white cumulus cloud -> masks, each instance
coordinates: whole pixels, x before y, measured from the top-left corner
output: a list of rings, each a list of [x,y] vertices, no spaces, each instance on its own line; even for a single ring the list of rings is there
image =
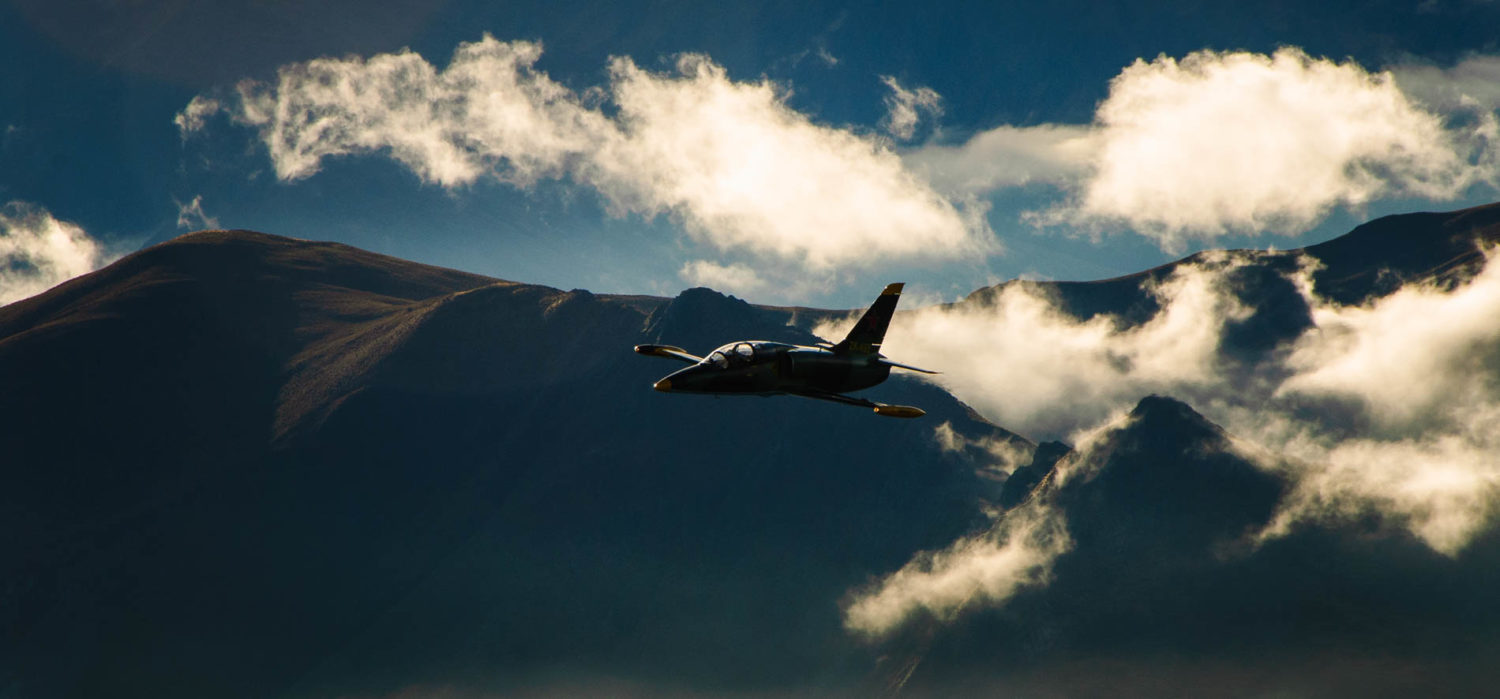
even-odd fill
[[[1090,175],[1080,183],[1074,200],[1052,214],[1063,221],[1127,225],[1173,246],[1186,237],[1209,238],[1232,231],[1300,232],[1314,224],[1336,205],[1359,205],[1392,193],[1442,199],[1455,197],[1479,176],[1470,162],[1466,145],[1444,128],[1443,120],[1406,97],[1388,73],[1371,73],[1356,64],[1310,57],[1297,49],[1283,49],[1270,56],[1239,52],[1196,52],[1179,61],[1165,57],[1150,62],[1138,61],[1119,74],[1095,116],[1100,147]]]
[[[365,58],[326,58],[281,67],[274,85],[245,80],[237,88],[238,100],[226,105],[235,120],[259,128],[280,179],[296,180],[315,174],[326,157],[383,151],[427,181],[446,186],[466,185],[488,174],[520,185],[563,174],[565,161],[595,146],[602,116],[582,106],[578,95],[533,69],[542,47],[529,41],[499,42],[487,37],[479,42],[460,44],[448,69],[440,71],[411,50]],[[184,119],[185,123],[202,125],[202,114]],[[191,103],[185,115],[196,114]]]
[[[1313,57],[1293,47],[1269,55],[1238,51],[1199,51],[1178,59],[1137,60],[1115,77],[1091,124],[1004,125],[978,133],[960,145],[931,144],[906,155],[944,191],[982,192],[1036,182],[1056,184],[1065,196],[1059,204],[1026,216],[1037,224],[1069,226],[1088,231],[1128,229],[1150,237],[1171,251],[1191,239],[1210,240],[1229,233],[1300,233],[1319,223],[1335,206],[1358,207],[1383,197],[1403,196],[1451,201],[1475,183],[1496,181],[1496,122],[1493,110],[1500,102],[1493,78],[1500,60],[1476,56],[1448,70],[1406,65],[1390,71],[1370,71],[1355,63]]]
[[[77,225],[57,219],[44,209],[18,202],[12,202],[0,208],[0,305],[33,296],[76,276],[95,270],[107,262],[108,258],[99,244]]]
[[[612,64],[612,99],[618,104],[620,135],[582,164],[583,175],[616,204],[647,215],[667,211],[680,217],[690,232],[721,248],[750,250],[820,269],[874,259],[955,257],[995,248],[979,211],[962,211],[904,168],[899,157],[875,141],[844,130],[817,125],[784,104],[771,83],[736,83],[704,56],[690,55],[678,60],[676,76],[645,72],[626,58]]]
[[[999,249],[978,207],[958,206],[911,172],[880,139],[817,124],[785,104],[784,95],[770,81],[736,82],[704,55],[681,55],[672,73],[646,71],[626,57],[611,61],[609,85],[576,93],[534,68],[542,47],[529,41],[503,42],[488,37],[459,46],[448,66],[440,70],[412,51],[361,58],[323,59],[282,67],[274,84],[242,82],[233,100],[195,99],[177,119],[184,130],[201,129],[216,103],[237,122],[257,128],[280,178],[291,181],[313,175],[328,157],[384,152],[428,182],[455,188],[487,176],[524,187],[544,178],[566,178],[596,188],[614,215],[671,216],[692,236],[713,246],[822,271],[889,258],[950,259]]]

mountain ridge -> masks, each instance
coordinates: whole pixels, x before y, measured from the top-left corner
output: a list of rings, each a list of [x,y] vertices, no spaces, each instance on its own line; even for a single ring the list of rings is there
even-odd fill
[[[1199,252],[1147,270],[1095,281],[1048,281],[1014,280],[976,290],[958,303],[983,303],[993,299],[1004,289],[1017,283],[1036,288],[1057,300],[1065,311],[1085,320],[1099,314],[1113,315],[1132,325],[1146,320],[1158,309],[1154,301],[1145,291],[1146,285],[1163,281],[1181,267],[1199,262],[1207,256],[1224,254],[1248,259],[1262,285],[1268,282],[1259,275],[1293,272],[1303,257],[1314,262],[1313,286],[1318,294],[1343,305],[1356,305],[1394,290],[1404,283],[1428,280],[1451,283],[1475,272],[1486,259],[1481,247],[1500,244],[1500,203],[1449,212],[1424,212],[1392,215],[1374,219],[1328,241],[1287,251],[1233,250]]]
[[[688,289],[673,299],[566,291],[431,267],[342,246],[241,231],[203,231],[135,254],[0,311],[0,422],[7,431],[0,480],[0,609],[0,692],[46,697],[134,694],[161,696],[389,696],[426,684],[467,683],[501,694],[574,672],[700,693],[853,693],[890,645],[866,643],[845,633],[840,605],[855,590],[993,525],[998,511],[1036,497],[1056,499],[1077,546],[1057,559],[1050,585],[1025,590],[1003,607],[970,612],[925,641],[913,690],[946,693],[971,675],[1045,684],[1029,672],[1067,670],[1069,658],[1129,657],[1143,649],[1198,662],[1233,656],[1238,643],[1263,642],[1316,655],[1330,643],[1412,658],[1418,684],[1436,675],[1448,632],[1492,648],[1493,535],[1451,561],[1412,541],[1351,527],[1301,529],[1252,553],[1226,545],[1264,522],[1283,485],[1236,454],[1225,431],[1175,398],[1144,396],[1130,419],[1078,453],[1055,441],[1039,445],[990,422],[937,386],[897,376],[868,395],[927,408],[927,420],[893,421],[818,401],[661,395],[649,386],[673,366],[631,354],[632,343],[667,341],[701,351],[740,337],[810,343],[810,325],[846,312],[756,305],[706,289]],[[1490,239],[1500,209],[1396,218],[1359,234],[1385,240],[1374,255],[1328,254],[1333,282],[1357,298],[1397,281],[1457,279],[1481,257],[1441,246],[1405,267],[1384,265],[1435,230]],[[1273,342],[1300,320],[1268,264],[1245,276],[1244,295],[1269,311],[1238,343]],[[1127,319],[1147,297],[1137,274],[1106,309]],[[995,447],[1032,458],[998,481]],[[1131,666],[1173,677],[1174,668],[1144,657]],[[1056,486],[1055,467],[1093,474]],[[1330,686],[1358,687],[1356,665]],[[1393,677],[1387,691],[1411,690],[1414,679]],[[1262,687],[1298,690],[1303,676]],[[1482,686],[1469,665],[1459,687]],[[1389,629],[1368,635],[1369,618]]]

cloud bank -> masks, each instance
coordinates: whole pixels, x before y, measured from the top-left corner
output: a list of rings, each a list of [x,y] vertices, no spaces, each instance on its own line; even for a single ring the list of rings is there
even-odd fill
[[[393,158],[427,183],[454,189],[488,178],[526,188],[542,180],[566,180],[596,190],[613,216],[673,217],[689,236],[742,264],[820,272],[893,260],[952,260],[1001,251],[986,222],[985,197],[1003,189],[1040,184],[1056,189],[1057,202],[1021,216],[1036,225],[1092,233],[1129,230],[1151,238],[1168,251],[1231,234],[1301,234],[1339,207],[1358,208],[1384,197],[1454,200],[1479,183],[1500,184],[1500,92],[1493,87],[1500,59],[1475,55],[1450,68],[1405,64],[1381,72],[1284,48],[1272,54],[1203,50],[1179,58],[1138,59],[1114,77],[1090,124],[998,125],[955,144],[935,140],[897,154],[890,141],[909,141],[943,111],[940,94],[884,76],[886,112],[878,125],[889,137],[819,124],[787,106],[784,91],[768,80],[734,81],[706,55],[683,54],[670,72],[645,71],[627,56],[610,60],[607,84],[578,91],[535,68],[543,47],[528,41],[503,42],[488,36],[460,46],[443,69],[410,51],[356,58],[326,58],[282,67],[274,83],[243,82],[231,93],[199,95],[175,119],[185,137],[208,128],[217,113],[258,131],[279,177],[288,182],[312,176],[328,158],[377,153]]]
[[[1317,295],[1308,260],[1286,276],[1310,309],[1311,325],[1294,338],[1248,361],[1224,353],[1228,330],[1249,313],[1237,290],[1236,272],[1268,253],[1201,256],[1148,289],[1161,307],[1153,317],[1133,326],[1102,315],[1083,322],[1066,313],[1037,286],[1013,282],[989,300],[926,308],[897,315],[883,351],[900,361],[943,369],[939,383],[998,423],[1036,437],[1066,436],[1082,450],[1148,392],[1181,396],[1237,437],[1244,457],[1286,478],[1291,488],[1260,540],[1281,536],[1304,524],[1359,521],[1372,516],[1394,531],[1405,531],[1444,555],[1456,555],[1493,520],[1500,500],[1500,312],[1500,257],[1492,253],[1478,275],[1459,285],[1413,284],[1359,306],[1341,306]],[[996,603],[1040,579],[1065,544],[993,533],[917,559],[856,599],[848,608],[846,623],[868,634],[889,630],[917,608],[945,618],[975,598]],[[1028,512],[1021,521],[1039,522],[1066,516],[1060,512]],[[818,328],[822,336],[837,336],[847,320]]]
[[[940,383],[999,423],[1028,435],[1055,437],[1095,424],[1147,394],[1170,392],[1184,385],[1208,385],[1217,380],[1222,323],[1243,318],[1249,313],[1229,289],[1226,276],[1249,260],[1223,256],[1206,258],[1197,265],[1185,265],[1148,291],[1162,304],[1163,311],[1137,327],[1122,327],[1113,317],[1101,315],[1081,322],[1058,308],[1040,287],[1024,282],[1007,283],[992,302],[929,308],[897,315],[882,351],[920,366],[944,366]],[[838,336],[842,326],[818,328],[821,337]]]
[[[1277,386],[1271,398],[1292,406],[1311,398],[1334,415],[1351,414],[1358,418],[1355,430],[1340,424],[1322,425],[1275,414],[1237,418],[1235,423],[1262,444],[1279,444],[1281,453],[1294,462],[1299,486],[1276,531],[1296,521],[1325,515],[1356,516],[1366,507],[1393,514],[1433,548],[1448,554],[1458,553],[1489,519],[1500,494],[1500,307],[1500,260],[1492,249],[1482,273],[1454,290],[1427,285],[1409,285],[1367,306],[1318,305],[1312,310],[1316,327],[1299,338],[1285,361],[1291,375]]]
[[[881,139],[818,124],[785,105],[784,96],[771,81],[736,82],[704,55],[681,55],[671,73],[645,71],[627,57],[610,61],[608,85],[575,92],[534,68],[542,46],[527,41],[503,42],[486,35],[481,41],[462,44],[441,71],[412,51],[362,58],[322,59],[282,67],[274,85],[243,81],[231,96],[196,97],[176,119],[186,135],[205,128],[213,114],[226,111],[234,122],[258,129],[280,179],[291,181],[313,176],[327,158],[370,153],[385,153],[427,182],[452,189],[488,177],[524,188],[543,179],[567,179],[596,189],[613,215],[672,216],[693,237],[723,252],[733,251],[778,264],[820,271],[882,259],[951,259],[997,249],[979,208],[956,205],[909,171]],[[933,96],[918,90],[909,102],[913,113]],[[893,125],[905,129],[904,115]]]
[[[56,219],[44,209],[19,202],[11,202],[0,208],[0,306],[35,295],[76,276],[93,271],[109,261],[101,246],[77,225]]]

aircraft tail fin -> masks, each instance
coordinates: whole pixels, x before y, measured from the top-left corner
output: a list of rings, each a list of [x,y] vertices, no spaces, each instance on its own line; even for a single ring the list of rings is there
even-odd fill
[[[893,283],[888,285],[842,341],[831,347],[834,352],[840,354],[877,354],[897,305],[904,283]]]

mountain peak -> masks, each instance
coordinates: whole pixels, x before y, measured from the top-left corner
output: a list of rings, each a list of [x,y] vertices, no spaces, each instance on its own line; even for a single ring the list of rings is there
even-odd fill
[[[678,345],[693,351],[706,351],[725,342],[742,339],[773,340],[807,344],[817,340],[809,333],[788,325],[788,315],[783,311],[758,307],[738,298],[704,287],[695,287],[683,291],[676,297],[655,309],[646,321],[645,331],[652,341]]]
[[[1343,236],[1304,249],[1305,253],[1319,261],[1322,266],[1313,276],[1319,294],[1343,304],[1359,303],[1370,297],[1390,293],[1405,282],[1426,279],[1447,280],[1463,277],[1477,269],[1485,259],[1477,244],[1500,242],[1500,203],[1455,211],[1438,213],[1423,212],[1387,216],[1362,224]]]
[[[1182,401],[1154,394],[1140,400],[1128,419],[1081,452],[1078,472],[1092,475],[1082,479],[1069,479],[1059,496],[1067,505],[1074,534],[1082,540],[1102,537],[1120,544],[1129,539],[1133,546],[1202,552],[1209,545],[1239,536],[1247,527],[1266,522],[1285,487],[1279,478],[1266,472],[1237,453],[1225,431]]]
[[[1182,435],[1189,433],[1201,435],[1205,437],[1209,435],[1220,437],[1224,434],[1223,430],[1183,401],[1167,396],[1152,394],[1141,399],[1129,414],[1133,424],[1130,429],[1153,435],[1168,431]]]
[[[306,240],[255,231],[247,229],[203,229],[183,234],[163,242],[161,246],[208,243],[218,244],[240,242],[249,242],[266,244],[285,243],[306,243]]]
[[[1031,462],[1014,470],[1005,481],[999,494],[999,504],[1004,507],[1013,507],[1025,501],[1061,459],[1073,451],[1067,444],[1057,441],[1048,441],[1037,445],[1034,450]]]
[[[734,296],[722,293],[707,287],[694,287],[682,291],[669,302],[675,313],[696,315],[700,314],[733,313],[750,311],[753,307],[747,302]]]

